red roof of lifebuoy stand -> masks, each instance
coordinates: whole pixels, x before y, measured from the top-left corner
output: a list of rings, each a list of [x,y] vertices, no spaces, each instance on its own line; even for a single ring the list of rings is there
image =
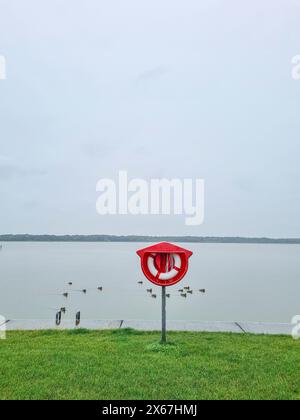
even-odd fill
[[[170,253],[185,254],[189,259],[193,254],[193,252],[173,244],[167,242],[163,242],[158,244],[147,247],[136,252],[141,257],[146,253]]]

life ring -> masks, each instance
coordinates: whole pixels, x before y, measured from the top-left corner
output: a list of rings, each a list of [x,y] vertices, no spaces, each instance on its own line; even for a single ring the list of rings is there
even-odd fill
[[[189,265],[189,259],[193,254],[193,252],[170,243],[163,242],[137,251],[137,255],[141,258],[141,266],[143,273],[148,280],[155,285],[163,287],[166,286],[173,286],[183,279],[187,273]]]
[[[157,254],[150,254],[148,257],[148,261],[147,263],[149,271],[155,278],[160,280],[167,281],[172,279],[176,277],[181,269],[182,265],[182,261],[181,256],[182,255],[178,254],[173,253],[175,254],[170,254],[170,257],[173,258],[174,262],[173,267],[170,271],[165,272],[161,272],[156,268],[155,263],[155,259]]]

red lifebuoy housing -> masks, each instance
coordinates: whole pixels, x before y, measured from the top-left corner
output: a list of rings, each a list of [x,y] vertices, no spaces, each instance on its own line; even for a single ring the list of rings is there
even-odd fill
[[[170,286],[179,282],[186,274],[188,269],[189,259],[193,253],[185,249],[169,243],[164,242],[153,246],[148,247],[137,252],[141,259],[141,264],[144,275],[153,283],[160,286]]]

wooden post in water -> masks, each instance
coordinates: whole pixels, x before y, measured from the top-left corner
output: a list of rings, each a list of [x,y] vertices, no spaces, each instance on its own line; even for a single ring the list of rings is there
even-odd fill
[[[162,286],[162,326],[161,343],[164,344],[165,344],[167,340],[166,337],[166,286]]]

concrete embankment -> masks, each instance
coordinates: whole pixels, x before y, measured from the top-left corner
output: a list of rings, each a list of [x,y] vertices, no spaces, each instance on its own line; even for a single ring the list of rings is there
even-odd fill
[[[20,330],[36,330],[55,329],[59,330],[81,328],[94,330],[113,329],[119,329],[130,328],[142,331],[158,331],[162,328],[160,321],[117,320],[82,320],[79,327],[76,327],[74,320],[62,320],[61,325],[56,327],[54,320],[31,320],[10,320],[5,323],[7,331]],[[270,323],[238,322],[209,322],[175,321],[169,321],[167,327],[169,331],[184,331],[207,332],[221,332],[262,334],[275,335],[280,334],[287,335],[291,335],[292,331],[291,324]]]

